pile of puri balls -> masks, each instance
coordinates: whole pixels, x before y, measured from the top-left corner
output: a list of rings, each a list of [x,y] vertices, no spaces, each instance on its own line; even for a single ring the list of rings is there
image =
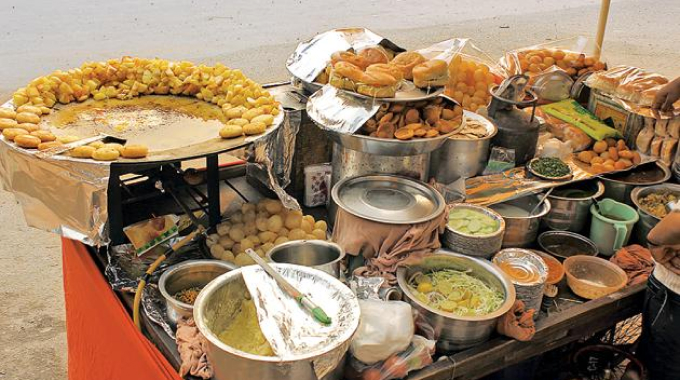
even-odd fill
[[[300,211],[288,210],[277,200],[265,199],[257,203],[246,203],[242,205],[240,210],[231,214],[226,221],[218,225],[215,234],[209,235],[206,241],[212,255],[216,258],[241,266],[254,264],[254,261],[244,252],[249,248],[254,250],[260,257],[265,258],[267,253],[275,246],[294,240],[327,240],[327,223],[322,220],[317,221],[310,215],[305,215]]]
[[[267,127],[273,124],[275,116],[279,114],[279,104],[268,91],[264,90],[260,84],[248,78],[239,69],[231,69],[219,63],[213,66],[199,65],[187,61],[173,62],[161,59],[148,59],[132,57],[125,57],[104,62],[88,62],[77,68],[65,71],[59,70],[31,81],[26,87],[18,89],[13,95],[13,103],[16,110],[4,109],[0,115],[0,128],[21,128],[28,133],[12,132],[17,136],[34,136],[21,138],[15,143],[24,148],[39,148],[40,143],[64,144],[59,139],[48,136],[44,139],[31,133],[37,131],[41,116],[48,113],[58,103],[82,102],[91,98],[96,100],[117,99],[123,100],[145,95],[166,95],[191,96],[223,108],[225,126],[219,131],[221,138],[233,138],[264,133]],[[128,158],[137,158],[145,150],[138,146],[130,151]],[[116,155],[109,150],[107,156]],[[97,159],[98,155],[87,157]]]

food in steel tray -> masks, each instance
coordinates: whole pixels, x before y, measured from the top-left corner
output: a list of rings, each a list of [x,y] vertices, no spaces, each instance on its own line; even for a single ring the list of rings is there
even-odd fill
[[[537,159],[530,162],[531,169],[536,173],[542,176],[554,178],[567,176],[571,173],[571,169],[569,167],[565,162],[558,158],[554,157],[542,157]]]
[[[677,202],[679,198],[677,194],[669,191],[661,191],[648,194],[645,196],[640,198],[639,202],[642,209],[652,215],[660,219],[665,217],[668,213],[666,209],[666,205],[671,202]]]
[[[449,214],[448,226],[458,232],[473,235],[485,235],[493,233],[497,231],[500,225],[499,222],[488,215],[480,211],[473,210],[466,208],[456,208],[454,207]]]
[[[312,215],[304,215],[299,211],[287,210],[278,200],[266,199],[256,203],[246,203],[242,205],[240,210],[230,215],[226,221],[218,225],[216,233],[209,235],[206,242],[213,256],[240,266],[254,264],[253,260],[244,252],[249,248],[253,249],[259,256],[264,258],[273,247],[292,240],[326,240],[327,223],[322,220],[316,221]]]
[[[231,319],[231,321],[224,331],[218,333],[219,340],[231,347],[244,352],[255,355],[268,356],[274,356],[273,350],[263,334],[259,325],[256,307],[252,299],[245,299],[241,301],[240,307],[236,313]]]
[[[177,300],[186,304],[193,305],[197,297],[201,290],[201,287],[189,287],[191,288],[184,289],[176,293],[173,297]]]
[[[367,121],[361,129],[364,134],[374,137],[389,139],[409,140],[423,138],[431,138],[450,133],[459,128],[462,120],[463,110],[460,106],[446,102],[441,96],[431,100],[408,103],[400,103],[382,104],[376,115]]]
[[[500,85],[501,77],[492,73],[488,65],[464,58],[460,55],[455,55],[449,66],[449,81],[446,88],[446,94],[462,105],[464,109],[476,112],[479,107],[488,106],[491,96],[489,90],[499,83]]]
[[[588,56],[583,53],[579,53],[566,50],[544,48],[546,49],[528,49],[517,52],[517,62],[509,59],[511,72],[518,72],[531,76],[549,71],[553,68],[561,69],[575,79],[587,72],[605,70],[605,64],[592,56]],[[514,66],[519,63],[519,70]]]
[[[598,141],[593,145],[592,150],[583,151],[578,153],[576,157],[580,161],[590,165],[590,171],[596,174],[616,171],[629,168],[640,163],[641,159],[639,152],[629,149],[626,145],[624,140],[616,140],[612,138],[608,138],[604,140]]]
[[[79,68],[64,71],[58,70],[48,75],[33,80],[27,86],[16,91],[13,96],[14,109],[0,109],[0,129],[20,128],[30,133],[39,132],[45,136],[34,134],[39,140],[22,136],[16,144],[28,149],[39,148],[40,143],[54,141],[53,135],[39,129],[40,117],[51,112],[51,108],[60,103],[82,102],[91,98],[96,100],[115,99],[125,100],[145,95],[174,95],[191,96],[221,107],[226,125],[220,134],[224,139],[264,133],[267,127],[273,124],[274,118],[279,112],[278,104],[270,93],[259,84],[248,78],[239,69],[231,69],[221,64],[213,66],[197,65],[187,61],[173,62],[160,59],[149,59],[124,57],[103,62],[87,62]],[[148,148],[137,145],[131,145],[118,150],[119,156],[127,158],[144,158],[148,153]],[[76,153],[76,157],[109,160],[118,158],[112,150],[88,152]]]
[[[403,79],[412,81],[416,87],[425,89],[444,86],[448,79],[448,71],[446,62],[438,59],[427,60],[420,54],[416,52],[403,52],[390,60],[390,55],[381,47],[370,47],[356,53],[349,51],[342,51],[334,53],[331,57],[331,62],[327,71],[328,83],[336,87],[369,96],[383,98],[394,97]]]
[[[417,273],[409,279],[409,288],[417,299],[432,308],[462,316],[482,316],[496,311],[504,301],[503,292],[492,287],[483,281],[465,272],[451,269],[443,269],[426,273]]]
[[[489,135],[489,131],[484,123],[478,120],[466,118],[464,127],[459,131],[452,135],[451,138],[458,139],[478,139],[483,138]]]

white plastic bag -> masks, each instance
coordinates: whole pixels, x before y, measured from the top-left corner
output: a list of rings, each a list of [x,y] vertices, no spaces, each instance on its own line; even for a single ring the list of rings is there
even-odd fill
[[[409,346],[414,334],[414,325],[411,307],[408,303],[400,301],[389,301],[359,300],[361,311],[361,321],[356,334],[350,346],[350,351],[355,358],[366,364],[373,364],[384,360],[396,353],[402,352]]]

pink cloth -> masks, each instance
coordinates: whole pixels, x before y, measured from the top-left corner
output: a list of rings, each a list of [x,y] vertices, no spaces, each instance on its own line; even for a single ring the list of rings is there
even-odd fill
[[[366,260],[366,266],[357,268],[353,274],[370,277],[381,276],[387,280],[388,285],[393,285],[396,281],[395,272],[398,267],[432,252],[440,247],[439,234],[443,233],[447,221],[448,209],[431,221],[410,225],[394,225],[370,221],[355,216],[341,209],[337,212],[332,240],[341,246],[348,254],[356,256],[362,255]]]
[[[181,319],[177,323],[176,340],[180,357],[182,362],[179,371],[180,376],[184,377],[188,374],[205,379],[212,379],[213,371],[207,357],[207,341],[195,325],[193,318]]]

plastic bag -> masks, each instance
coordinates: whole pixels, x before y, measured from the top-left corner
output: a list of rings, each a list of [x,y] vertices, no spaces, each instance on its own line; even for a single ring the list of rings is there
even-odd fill
[[[414,334],[414,326],[411,306],[407,303],[400,301],[389,301],[359,300],[361,311],[361,321],[356,334],[350,346],[350,351],[355,358],[363,363],[372,364],[385,360],[394,354],[403,351],[409,346]]]
[[[435,341],[427,339],[421,336],[415,335],[407,349],[400,353],[393,355],[384,361],[373,365],[368,365],[359,361],[353,357],[350,358],[345,376],[349,380],[386,380],[397,379],[406,377],[409,372],[423,368],[433,362],[432,356],[435,351]]]
[[[600,90],[616,97],[633,103],[639,106],[647,107],[651,106],[658,91],[662,88],[669,82],[668,78],[659,74],[646,70],[635,67],[625,66],[618,66],[605,71],[599,72],[590,76],[585,82],[588,87]]]
[[[465,39],[461,39],[460,50],[454,54],[449,64],[449,81],[445,90],[445,94],[457,101],[464,109],[476,112],[479,107],[487,106],[491,100],[490,89],[500,84],[507,76],[503,69],[488,55],[476,46],[471,40]]]
[[[562,70],[575,80],[585,73],[603,70],[607,67],[604,62],[594,58],[595,44],[586,37],[581,36],[517,49],[506,53],[500,62],[500,66],[506,70],[508,75],[524,74],[530,77],[530,85],[541,75],[557,70]]]
[[[504,171],[515,167],[515,150],[501,147],[493,147],[491,151],[489,159],[486,167],[483,173],[483,176],[491,175],[500,173]]]

